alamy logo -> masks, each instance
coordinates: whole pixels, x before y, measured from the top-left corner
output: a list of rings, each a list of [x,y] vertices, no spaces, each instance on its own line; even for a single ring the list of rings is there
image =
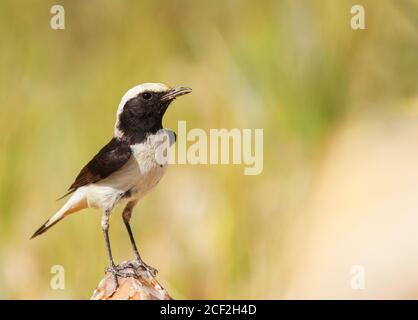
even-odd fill
[[[160,146],[156,151],[155,158],[159,164],[204,164],[221,165],[231,164],[236,165],[241,164],[245,164],[244,175],[259,175],[263,170],[263,129],[228,129],[224,128],[218,129],[210,129],[209,132],[199,128],[194,128],[187,131],[186,121],[178,121],[177,142],[173,148],[168,148],[171,145],[169,136],[162,136]]]
[[[350,285],[353,290],[364,290],[366,286],[366,275],[364,266],[360,265],[355,265],[351,266],[351,278]]]
[[[50,21],[50,25],[53,30],[65,29],[65,11],[63,6],[61,5],[53,5],[51,8],[50,13],[53,14]]]
[[[50,284],[51,289],[56,290],[64,290],[65,288],[65,274],[64,267],[61,265],[53,265],[51,268],[50,272],[53,276],[51,277]]]
[[[351,14],[353,15],[351,19],[351,28],[354,30],[364,30],[365,28],[365,10],[363,6],[361,5],[353,5],[351,9]]]

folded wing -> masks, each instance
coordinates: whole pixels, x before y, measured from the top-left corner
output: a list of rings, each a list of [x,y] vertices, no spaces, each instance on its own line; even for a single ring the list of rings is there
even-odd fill
[[[132,152],[130,147],[127,143],[113,137],[112,140],[99,151],[93,158],[80,172],[68,190],[68,193],[63,196],[62,198],[70,194],[80,187],[102,180],[121,168],[130,159]]]

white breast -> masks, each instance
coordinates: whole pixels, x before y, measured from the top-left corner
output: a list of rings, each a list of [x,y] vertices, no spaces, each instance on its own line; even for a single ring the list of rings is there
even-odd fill
[[[133,157],[135,160],[137,168],[139,172],[139,176],[136,182],[135,190],[132,192],[137,195],[136,198],[141,198],[158,183],[166,171],[167,165],[167,161],[166,157],[168,150],[170,138],[172,132],[163,128],[154,135],[149,135],[143,143],[131,146]]]
[[[149,192],[152,188],[156,186],[165,173],[167,166],[167,161],[166,156],[168,153],[168,147],[173,144],[175,140],[175,136],[172,131],[165,129],[161,129],[156,134],[148,135],[144,142],[131,146],[132,156],[122,168],[108,177],[96,183],[89,186],[88,197],[88,202],[89,206],[98,207],[105,210],[111,209],[120,201],[122,196],[128,192],[130,195],[124,200],[139,200]]]

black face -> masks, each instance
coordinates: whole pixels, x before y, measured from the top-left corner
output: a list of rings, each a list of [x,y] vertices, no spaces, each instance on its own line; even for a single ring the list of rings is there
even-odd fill
[[[166,92],[155,92],[147,91],[140,94],[126,102],[122,112],[119,116],[118,128],[123,134],[123,139],[127,141],[130,144],[140,143],[144,140],[147,134],[154,133],[162,128],[162,119],[164,114],[172,100],[166,100],[162,98],[168,93]]]

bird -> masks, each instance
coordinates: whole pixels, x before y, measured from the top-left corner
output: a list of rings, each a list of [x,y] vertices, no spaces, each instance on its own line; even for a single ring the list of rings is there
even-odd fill
[[[104,271],[111,272],[115,277],[117,283],[117,276],[125,276],[121,269],[117,267],[113,259],[109,235],[109,220],[112,212],[120,203],[126,203],[122,215],[129,237],[137,266],[155,275],[157,270],[145,263],[142,259],[136,244],[130,224],[133,209],[142,198],[152,189],[156,186],[166,171],[168,163],[157,156],[167,143],[170,147],[176,140],[176,133],[163,127],[162,121],[168,107],[177,97],[190,93],[192,89],[188,87],[170,87],[161,83],[144,83],[135,86],[127,91],[122,97],[117,110],[113,137],[81,170],[65,195],[59,199],[70,196],[63,206],[32,235],[32,239],[42,234],[67,216],[86,208],[95,208],[102,211],[101,226],[105,240],[109,265]]]

